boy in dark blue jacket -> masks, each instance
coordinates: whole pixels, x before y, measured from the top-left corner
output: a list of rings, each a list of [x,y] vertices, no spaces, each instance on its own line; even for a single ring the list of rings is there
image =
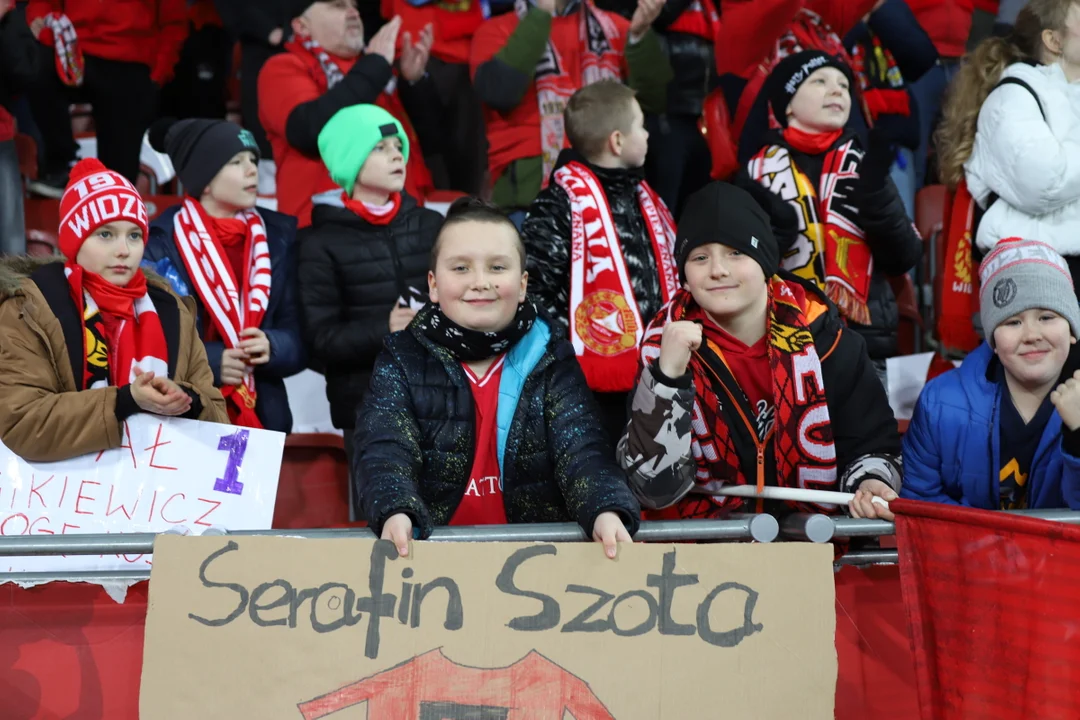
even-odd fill
[[[168,152],[188,195],[182,204],[167,210],[153,222],[143,262],[168,279],[176,293],[196,298],[200,331],[216,381],[226,400],[233,424],[289,432],[293,423],[283,379],[305,368],[296,285],[295,218],[256,208],[259,151],[252,133],[226,121],[195,119],[176,122],[166,118],[151,128],[151,144],[161,152]]]

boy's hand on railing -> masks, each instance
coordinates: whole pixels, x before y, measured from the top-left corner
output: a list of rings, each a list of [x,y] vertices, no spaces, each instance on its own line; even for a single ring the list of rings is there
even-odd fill
[[[898,495],[888,484],[880,480],[871,478],[862,481],[859,485],[854,498],[849,504],[849,508],[852,518],[879,519],[889,521],[893,521],[895,517],[888,507],[887,502],[897,499]],[[874,502],[874,498],[880,498],[886,503]]]
[[[599,514],[594,521],[592,537],[594,541],[603,543],[606,556],[613,560],[617,553],[617,542],[632,543],[632,540],[621,519],[617,513],[608,511]]]
[[[408,556],[409,548],[408,543],[414,533],[410,516],[404,513],[398,513],[389,517],[383,525],[381,539],[393,542],[397,549],[399,556],[404,558]]]

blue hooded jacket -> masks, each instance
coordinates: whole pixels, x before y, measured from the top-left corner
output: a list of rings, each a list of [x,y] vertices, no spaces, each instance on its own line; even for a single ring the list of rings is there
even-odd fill
[[[930,381],[922,391],[903,441],[904,478],[901,497],[988,509],[1000,508],[998,473],[1000,467],[999,416],[1002,388],[989,371],[994,355],[988,344],[984,343],[967,357],[961,366]],[[1080,509],[1080,433],[1063,429],[1061,417],[1055,409],[1046,425],[1029,470],[1027,498],[1029,508],[1063,508]]]

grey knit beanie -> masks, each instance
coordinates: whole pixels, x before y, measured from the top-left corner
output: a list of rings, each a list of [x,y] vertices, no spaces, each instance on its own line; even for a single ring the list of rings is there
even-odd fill
[[[980,314],[985,335],[992,347],[994,330],[1008,318],[1031,309],[1045,309],[1058,313],[1070,323],[1072,336],[1080,339],[1080,305],[1076,296],[1070,271],[1066,262],[1054,249],[1045,243],[1017,238],[1008,238],[1000,241],[980,264]]]

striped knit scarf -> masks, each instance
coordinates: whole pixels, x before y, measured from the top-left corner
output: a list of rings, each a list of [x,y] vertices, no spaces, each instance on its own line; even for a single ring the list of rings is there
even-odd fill
[[[267,310],[271,289],[271,262],[264,224],[256,209],[243,211],[236,216],[246,222],[248,230],[245,245],[245,274],[240,288],[219,241],[208,228],[210,224],[201,203],[187,197],[174,220],[174,238],[197,294],[227,348],[237,348],[242,330],[260,326]],[[223,387],[222,391],[233,424],[258,428],[262,427],[254,410],[256,403],[256,391],[253,373],[247,373],[242,385]]]

